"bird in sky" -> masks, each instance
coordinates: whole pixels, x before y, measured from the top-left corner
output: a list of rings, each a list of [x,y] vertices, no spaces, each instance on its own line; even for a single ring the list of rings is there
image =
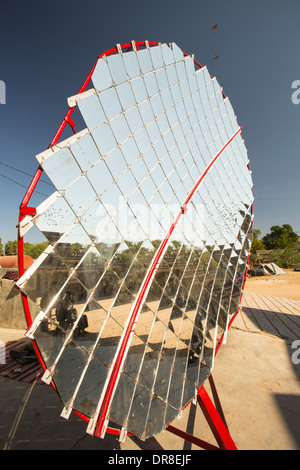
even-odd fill
[[[216,53],[213,58],[213,60],[214,60],[218,61],[219,59],[219,57]]]
[[[210,23],[212,28],[214,32],[215,33],[216,33],[217,27],[218,25],[212,22]]]

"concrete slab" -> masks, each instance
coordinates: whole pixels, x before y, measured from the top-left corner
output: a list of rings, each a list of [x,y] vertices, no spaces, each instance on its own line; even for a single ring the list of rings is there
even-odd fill
[[[229,332],[226,344],[221,346],[215,362],[213,375],[231,435],[239,450],[300,450],[300,427],[299,423],[300,397],[300,365],[292,363],[294,332],[290,325],[299,326],[298,303],[292,304],[281,299],[250,296],[244,296],[243,309],[234,322]],[[0,448],[8,450],[19,449],[57,449],[140,450],[198,450],[199,448],[166,431],[159,435],[143,442],[133,437],[127,437],[125,443],[119,443],[117,436],[107,434],[103,440],[92,437],[86,433],[86,424],[73,413],[68,421],[60,417],[62,406],[59,398],[51,387],[44,384],[18,382],[0,375],[0,394],[1,404],[0,427]],[[184,411],[180,420],[176,420],[172,424],[215,445],[215,440],[199,408],[192,404]],[[23,336],[24,330],[14,331],[0,330],[0,340],[7,341]],[[259,301],[265,303],[257,308],[250,302]],[[261,309],[264,313],[264,322],[260,321]],[[210,393],[209,385],[206,390]]]

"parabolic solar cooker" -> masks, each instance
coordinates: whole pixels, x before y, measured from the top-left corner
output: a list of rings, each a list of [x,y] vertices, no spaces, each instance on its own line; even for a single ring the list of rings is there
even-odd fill
[[[247,152],[232,105],[216,79],[191,56],[184,53],[175,43],[167,44],[133,41],[100,55],[78,94],[68,99],[69,109],[50,146],[36,157],[39,167],[20,206],[19,227],[19,281],[28,327],[27,336],[31,338],[44,371],[43,380],[54,387],[63,402],[62,416],[68,418],[73,410],[87,422],[87,433],[103,438],[111,422],[116,424],[123,434],[131,433],[142,439],[161,433],[195,397],[212,371],[216,352],[239,308],[245,280],[251,245],[253,212],[252,180]],[[23,237],[36,226],[50,244],[27,271],[23,268]],[[35,208],[27,206],[42,174],[47,175],[53,184],[53,193]],[[82,130],[78,131],[71,116],[75,109],[83,118]],[[61,135],[68,124],[74,133],[60,141]]]

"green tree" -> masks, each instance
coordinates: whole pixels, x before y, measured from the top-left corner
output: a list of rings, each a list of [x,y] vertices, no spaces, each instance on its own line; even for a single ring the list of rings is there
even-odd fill
[[[258,250],[264,250],[265,248],[265,246],[262,240],[260,240],[261,235],[261,231],[258,229],[254,229],[253,232],[253,238],[251,252],[255,254],[257,251]]]
[[[37,259],[40,255],[46,248],[49,244],[49,242],[44,241],[46,242],[42,242],[34,244],[27,242],[24,243],[24,254],[27,255],[31,256],[33,259]],[[5,255],[7,256],[16,255],[17,253],[18,247],[18,243],[16,240],[14,241],[9,240],[5,245]],[[0,240],[0,245],[1,254],[2,256],[3,246],[1,242],[1,237]]]
[[[16,240],[14,241],[8,241],[5,246],[5,255],[7,256],[16,255],[17,253],[17,242]]]
[[[46,242],[41,242],[36,244],[32,244],[28,242],[25,242],[24,245],[24,254],[29,256],[33,259],[37,259],[40,255],[46,249],[49,244],[49,242],[48,242],[44,241]]]
[[[4,255],[3,254],[4,247],[2,241],[1,236],[0,239],[0,256]]]
[[[262,240],[267,250],[286,249],[296,249],[297,247],[298,238],[299,238],[298,234],[293,231],[292,227],[288,224],[284,224],[282,227],[277,225],[270,228],[271,232],[264,236]]]

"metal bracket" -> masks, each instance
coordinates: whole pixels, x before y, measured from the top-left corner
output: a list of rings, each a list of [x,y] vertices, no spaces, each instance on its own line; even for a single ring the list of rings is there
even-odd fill
[[[64,119],[70,126],[72,129],[74,134],[76,134],[75,127],[75,122],[69,117],[71,116],[66,115]]]
[[[20,214],[24,217],[28,215],[33,216],[34,216],[38,213],[37,212],[35,207],[29,207],[27,206],[20,209]]]
[[[127,435],[127,431],[125,427],[122,427],[121,431],[120,432],[119,441],[120,443],[124,443],[126,440]]]

